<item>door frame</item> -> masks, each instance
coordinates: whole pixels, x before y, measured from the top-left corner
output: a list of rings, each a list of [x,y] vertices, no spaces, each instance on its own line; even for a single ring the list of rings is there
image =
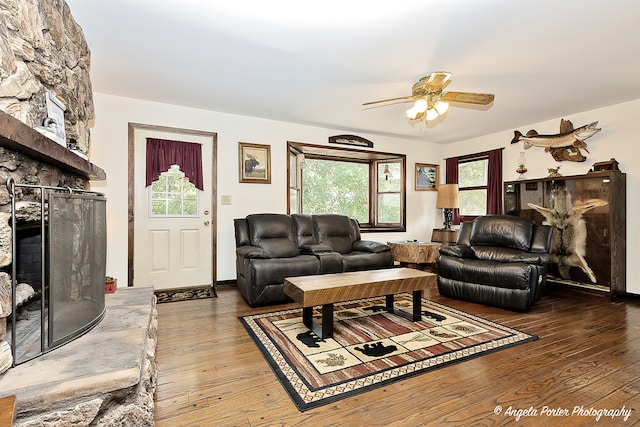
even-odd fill
[[[214,290],[217,282],[216,276],[217,218],[217,132],[212,132],[137,123],[128,122],[128,182],[128,246],[127,250],[128,256],[128,287],[134,286],[134,255],[135,185],[135,130],[150,130],[175,134],[194,135],[211,138],[213,144],[212,148],[211,169],[211,230],[212,258],[211,262],[212,268],[212,286]],[[203,158],[203,163],[207,160]]]

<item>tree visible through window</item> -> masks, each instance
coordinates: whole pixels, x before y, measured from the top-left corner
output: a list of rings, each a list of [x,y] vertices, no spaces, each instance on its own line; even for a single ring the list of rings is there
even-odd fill
[[[159,179],[151,183],[150,190],[150,216],[196,216],[198,209],[198,192],[195,186],[186,178],[184,173],[180,169],[178,165],[172,165],[168,171],[161,173]]]
[[[357,219],[364,230],[405,231],[405,155],[399,155],[358,150],[341,149],[295,143],[289,143],[290,154],[289,171],[289,213],[315,214],[338,213]]]
[[[458,168],[459,178],[459,207],[461,216],[474,216],[485,215],[487,210],[487,194],[488,172],[488,158],[480,158],[467,161],[460,161]]]
[[[303,182],[302,201],[302,212],[310,214],[340,213],[356,219],[361,223],[369,223],[369,164],[308,158],[304,163],[302,171]]]

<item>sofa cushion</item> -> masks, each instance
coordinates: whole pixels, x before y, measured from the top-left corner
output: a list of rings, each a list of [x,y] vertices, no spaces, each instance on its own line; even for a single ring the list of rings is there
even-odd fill
[[[263,248],[254,246],[241,246],[236,249],[236,254],[241,257],[250,258],[256,258],[267,259],[271,258],[271,254]]]
[[[255,288],[261,288],[268,285],[283,284],[286,277],[302,276],[307,275],[319,274],[320,263],[316,256],[310,255],[301,255],[296,257],[272,259],[254,259],[250,261],[249,268],[250,268],[251,286]]]
[[[350,218],[351,230],[351,234],[352,242],[360,241],[361,239],[360,229],[360,225],[358,221],[354,218]]]
[[[528,220],[510,216],[491,215],[476,218],[473,222],[470,239],[471,246],[481,245],[498,246],[507,247],[524,251],[529,251],[532,239],[534,224]]]
[[[236,246],[247,246],[251,244],[250,239],[248,226],[246,218],[241,218],[237,219],[234,219],[234,226],[235,234]]]
[[[353,251],[352,253],[342,255],[342,259],[343,271],[347,272],[385,268],[389,268],[393,266],[393,257],[390,251],[373,253]]]
[[[247,222],[249,226],[249,233],[251,245],[259,247],[268,252],[272,258],[282,258],[293,257],[299,255],[299,251],[294,232],[294,228],[293,221],[290,216],[282,214],[253,214],[247,216]]]
[[[368,241],[358,240],[354,242],[352,247],[354,251],[368,252],[371,253],[386,252],[392,250],[389,246],[383,243],[375,241]]]
[[[439,248],[439,252],[441,255],[454,256],[452,257],[475,259],[475,254],[471,247],[464,245],[453,245],[451,246],[443,246]]]
[[[331,246],[333,250],[342,254],[347,254],[351,252],[353,242],[351,234],[351,222],[349,217],[343,215],[331,214],[325,214],[323,215],[313,215],[315,233],[319,243]]]
[[[317,244],[316,239],[314,235],[314,229],[313,220],[311,216],[312,215],[295,214],[291,215],[291,216],[295,226],[297,242],[299,247]]]

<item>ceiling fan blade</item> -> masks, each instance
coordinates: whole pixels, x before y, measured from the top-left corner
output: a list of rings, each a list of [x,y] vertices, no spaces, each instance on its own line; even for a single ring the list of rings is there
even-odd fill
[[[449,84],[452,76],[452,73],[441,71],[439,72],[434,72],[429,75],[427,81],[426,79],[425,86],[426,90],[430,91],[435,92],[442,89]]]
[[[494,101],[495,94],[472,93],[468,92],[445,92],[441,94],[441,99],[446,102],[456,102],[476,104],[483,105],[487,105]]]
[[[394,101],[401,101],[406,102],[413,101],[413,97],[411,96],[405,96],[403,97],[399,97],[381,100],[363,103],[362,105],[364,106],[369,105]]]

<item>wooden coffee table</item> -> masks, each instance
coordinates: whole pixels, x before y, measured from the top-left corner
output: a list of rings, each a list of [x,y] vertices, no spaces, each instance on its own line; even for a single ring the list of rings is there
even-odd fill
[[[413,321],[421,321],[421,299],[423,290],[436,284],[436,274],[408,268],[392,268],[387,269],[328,274],[284,278],[284,293],[303,306],[303,323],[323,339],[333,336],[333,304],[339,302],[386,295],[386,310]],[[401,310],[394,311],[394,294],[402,292],[412,292],[413,298],[413,311],[410,315]],[[322,306],[322,317],[321,328],[314,324],[312,319],[313,306]]]

